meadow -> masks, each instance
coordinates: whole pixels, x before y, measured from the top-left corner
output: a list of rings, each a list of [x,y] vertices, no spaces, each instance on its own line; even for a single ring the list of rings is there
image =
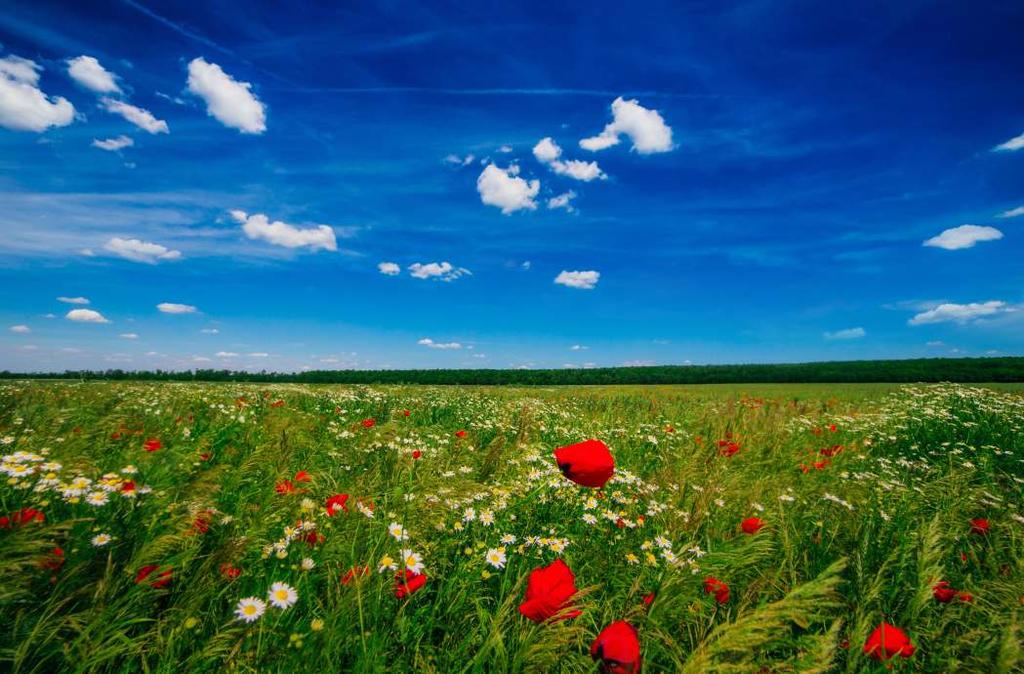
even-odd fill
[[[537,672],[693,672],[1022,672],[1021,615],[1024,608],[1024,396],[1018,386],[765,385],[537,388],[9,381],[0,383],[0,517],[0,668],[16,672]]]

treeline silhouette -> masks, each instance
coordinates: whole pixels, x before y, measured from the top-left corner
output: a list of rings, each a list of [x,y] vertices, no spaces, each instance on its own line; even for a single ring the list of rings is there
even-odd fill
[[[1024,357],[995,357],[990,358],[946,358],[815,362],[790,364],[678,365],[581,369],[430,369],[408,370],[321,370],[287,373],[202,369],[189,371],[139,370],[66,371],[59,373],[30,373],[0,372],[1,379],[55,379],[139,381],[268,382],[364,384],[499,385],[602,385],[743,383],[865,383],[964,382],[1024,382]]]

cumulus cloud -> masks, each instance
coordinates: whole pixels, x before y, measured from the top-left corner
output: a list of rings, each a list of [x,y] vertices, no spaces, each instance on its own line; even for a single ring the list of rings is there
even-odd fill
[[[475,159],[475,155],[471,154],[467,154],[465,157],[461,157],[455,154],[448,154],[443,160],[445,164],[456,166],[466,166],[472,163]]]
[[[160,261],[181,260],[181,251],[170,249],[162,245],[133,238],[129,239],[114,237],[105,244],[104,249],[121,257],[135,262],[155,264]]]
[[[117,151],[134,145],[133,139],[125,135],[121,135],[117,137],[104,140],[94,139],[91,144],[94,147],[107,151]]]
[[[1000,213],[997,217],[1002,218],[1009,218],[1018,217],[1024,215],[1024,206],[1020,206]]]
[[[580,140],[579,144],[584,150],[599,151],[618,144],[622,134],[628,136],[632,143],[632,150],[642,154],[666,152],[673,149],[672,130],[657,111],[645,108],[639,104],[637,100],[628,100],[618,97],[611,105],[613,121],[605,126],[604,130],[596,136]]]
[[[122,333],[118,336],[124,339],[133,340],[138,339],[139,335],[136,333]]]
[[[990,300],[985,302],[964,304],[944,303],[915,315],[907,322],[910,326],[946,322],[953,322],[961,324],[968,323],[980,318],[1014,310],[1003,301]]]
[[[562,149],[549,137],[545,137],[538,142],[533,149],[533,154],[538,161],[546,165],[557,174],[567,176],[585,182],[589,182],[596,179],[604,179],[608,176],[601,170],[596,162],[587,162],[579,160],[561,160]]]
[[[428,279],[432,278],[448,282],[459,278],[464,275],[472,275],[468,269],[460,267],[457,268],[445,261],[440,263],[435,262],[423,264],[424,263],[414,263],[408,267],[411,276],[421,279]]]
[[[100,312],[89,309],[79,309],[71,309],[65,316],[66,319],[77,322],[100,323],[100,324],[109,323],[109,320],[104,317]]]
[[[859,339],[866,336],[866,331],[861,327],[855,327],[833,331],[827,331],[823,333],[824,339],[831,341],[848,340]]]
[[[429,348],[445,350],[455,350],[463,348],[461,343],[457,342],[436,342],[429,338],[425,338],[418,340],[417,344],[425,346]]]
[[[60,296],[56,298],[60,302],[64,303],[80,305],[86,305],[90,304],[90,300],[87,298],[79,296],[77,297],[72,297]]]
[[[519,167],[514,164],[503,170],[492,163],[486,166],[478,177],[477,182],[477,187],[482,203],[500,208],[503,214],[508,215],[518,210],[534,210],[538,207],[535,199],[541,187],[538,179],[527,181],[519,176]]]
[[[41,132],[51,127],[61,127],[69,124],[74,120],[75,110],[72,104],[63,97],[49,97],[38,88],[40,66],[31,60],[10,55],[0,59],[0,126],[11,130]]]
[[[10,326],[9,330],[14,333],[21,334],[27,334],[31,332],[29,326],[22,324]]]
[[[207,62],[202,58],[196,58],[189,63],[188,90],[205,101],[208,114],[216,119],[224,125],[248,134],[262,134],[266,129],[266,112],[264,104],[250,91],[252,84],[238,81],[223,71],[219,65]]]
[[[133,105],[126,102],[108,97],[100,98],[100,105],[108,112],[119,115],[136,126],[152,134],[169,133],[169,127],[166,121],[157,119],[152,113],[145,109]]]
[[[1003,143],[992,148],[992,151],[1000,152],[1013,151],[1024,149],[1024,133],[1023,133]]]
[[[164,302],[155,306],[161,313],[176,314],[182,314],[197,313],[198,311],[197,307],[185,304]]]
[[[242,229],[248,238],[256,240],[264,240],[272,244],[292,249],[305,247],[313,251],[321,250],[337,251],[337,246],[335,233],[332,227],[324,225],[304,229],[279,221],[271,222],[265,214],[254,214],[250,215],[240,210],[233,210],[229,213],[238,222],[242,224]]]
[[[397,263],[391,262],[382,262],[377,265],[377,267],[380,273],[385,275],[394,276],[400,274],[401,268]]]
[[[599,281],[600,273],[592,270],[586,271],[568,271],[562,270],[554,280],[554,283],[563,285],[573,288],[589,290],[593,289]]]
[[[923,246],[942,248],[948,250],[954,250],[970,248],[979,242],[999,240],[1003,238],[1003,233],[995,227],[966,224],[953,228],[947,229],[936,236],[924,241]]]
[[[551,198],[547,202],[547,209],[563,209],[571,213],[575,211],[575,209],[570,202],[578,195],[573,191],[571,190]]]
[[[117,83],[115,75],[104,68],[95,57],[83,55],[68,60],[68,74],[78,83],[94,92],[102,94],[109,94],[122,93]]]

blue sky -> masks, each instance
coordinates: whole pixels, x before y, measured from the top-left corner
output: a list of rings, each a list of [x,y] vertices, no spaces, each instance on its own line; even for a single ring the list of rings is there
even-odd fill
[[[0,369],[225,367],[276,370],[402,367],[551,367],[659,363],[723,363],[1024,353],[1024,86],[1024,6],[1019,3],[865,3],[855,10],[813,2],[659,2],[641,10],[619,3],[357,3],[348,10],[317,3],[268,4],[38,1],[4,7],[0,29]]]

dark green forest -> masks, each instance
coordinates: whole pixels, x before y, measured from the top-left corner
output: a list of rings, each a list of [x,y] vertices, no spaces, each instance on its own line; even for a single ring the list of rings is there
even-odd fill
[[[1,379],[57,379],[142,381],[269,382],[365,384],[498,385],[598,385],[744,383],[873,383],[960,382],[1024,382],[1024,357],[948,358],[814,362],[789,364],[683,365],[579,369],[433,369],[411,370],[320,370],[295,373],[255,372],[205,369],[190,371],[131,371],[127,370],[69,371],[58,373],[32,373],[0,372]]]

